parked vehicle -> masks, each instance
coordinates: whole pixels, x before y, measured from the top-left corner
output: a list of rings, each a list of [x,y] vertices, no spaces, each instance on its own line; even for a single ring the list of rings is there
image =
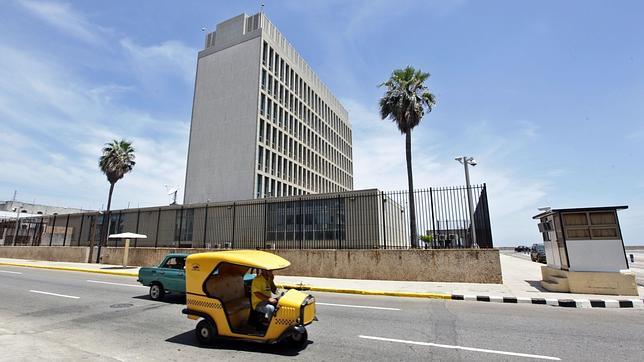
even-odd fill
[[[188,254],[178,253],[172,253],[167,255],[159,265],[155,267],[142,267],[139,271],[138,282],[145,286],[150,286],[149,293],[150,298],[157,301],[163,299],[166,293],[185,294],[185,262]]]
[[[274,254],[255,250],[231,250],[191,254],[186,261],[186,274],[187,308],[182,311],[189,319],[198,320],[195,331],[197,339],[201,344],[210,344],[217,338],[240,339],[266,343],[287,342],[295,347],[300,348],[307,344],[308,335],[305,327],[316,320],[315,297],[296,290],[288,290],[278,298],[275,312],[267,324],[255,323],[257,318],[264,318],[251,308],[250,293],[244,289],[245,277],[252,269],[279,270],[289,266],[290,262]]]
[[[519,246],[515,247],[515,252],[521,252],[521,253],[525,252],[529,252],[531,249],[529,247],[525,246]]]
[[[532,262],[537,261],[541,263],[546,263],[547,261],[546,260],[545,249],[543,244],[533,244],[531,251],[531,258]]]

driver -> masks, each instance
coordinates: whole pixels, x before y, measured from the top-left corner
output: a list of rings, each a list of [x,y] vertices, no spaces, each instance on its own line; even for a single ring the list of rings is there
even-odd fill
[[[271,270],[260,270],[259,274],[253,281],[251,287],[251,301],[253,309],[260,313],[264,314],[266,319],[269,321],[275,311],[275,307],[278,300],[272,297],[272,293],[276,293],[277,288],[274,283],[274,276]]]

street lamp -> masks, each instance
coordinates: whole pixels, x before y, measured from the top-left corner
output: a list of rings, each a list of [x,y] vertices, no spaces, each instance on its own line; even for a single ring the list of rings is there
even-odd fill
[[[468,165],[475,166],[478,164],[473,157],[462,156],[454,159],[464,165],[464,169],[466,181],[467,195],[469,212],[470,216],[470,224],[472,239],[472,247],[478,248],[474,222],[474,211],[470,182]]]
[[[20,217],[20,213],[22,210],[22,206],[18,207],[14,207],[13,210],[14,211],[16,212],[16,218],[14,234],[13,242],[13,246],[16,246],[16,240],[18,236],[18,233],[20,225],[20,220],[19,222]]]

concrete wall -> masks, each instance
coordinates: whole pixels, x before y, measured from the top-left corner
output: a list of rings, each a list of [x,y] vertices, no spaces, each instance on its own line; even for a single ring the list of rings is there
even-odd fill
[[[498,250],[488,249],[459,249],[457,250],[280,250],[275,253],[291,261],[292,265],[285,274],[301,276],[361,279],[415,281],[494,283],[503,283]]]
[[[5,258],[27,259],[34,260],[58,261],[65,262],[86,262],[88,257],[89,247],[42,247],[20,246],[0,246],[0,257]]]
[[[417,281],[490,283],[503,283],[498,249],[459,249],[457,250],[278,250],[273,252],[289,260],[293,265],[283,272],[283,275],[359,279]],[[88,248],[64,247],[55,248],[42,247],[0,247],[0,257],[48,260],[73,261],[85,261]],[[158,264],[168,252],[185,252],[192,253],[206,251],[202,249],[144,248],[129,248],[129,265],[149,266]],[[124,248],[107,247],[102,249],[102,262],[106,264],[121,264]],[[12,250],[22,249],[21,253]]]

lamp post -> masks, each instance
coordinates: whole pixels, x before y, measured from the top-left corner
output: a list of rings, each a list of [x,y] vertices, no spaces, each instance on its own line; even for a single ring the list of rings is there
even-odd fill
[[[472,239],[472,247],[478,248],[474,220],[474,211],[470,182],[468,165],[474,166],[478,165],[477,164],[473,157],[462,156],[460,157],[456,157],[455,160],[464,165],[464,169],[466,181],[467,195],[469,212],[470,216],[470,224]]]
[[[13,243],[12,241],[13,246],[17,245],[16,242],[16,237],[17,239],[20,224],[19,217],[20,219],[20,214],[22,207],[23,206],[19,207],[15,207],[14,209],[16,212],[16,220],[14,234]]]

